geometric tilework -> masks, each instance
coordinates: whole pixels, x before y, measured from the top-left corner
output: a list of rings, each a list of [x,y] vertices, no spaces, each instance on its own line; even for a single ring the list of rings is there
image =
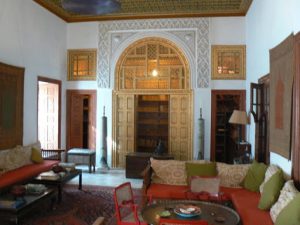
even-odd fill
[[[110,61],[111,53],[123,42],[128,39],[133,35],[139,32],[144,32],[148,30],[155,30],[156,32],[163,31],[171,34],[184,41],[184,42],[189,49],[193,56],[193,60],[195,61],[196,69],[196,88],[205,88],[209,87],[209,67],[210,69],[209,60],[210,56],[209,29],[209,18],[185,18],[183,19],[167,19],[135,20],[113,21],[99,22],[99,28],[98,35],[99,33],[98,48],[98,58],[97,79],[99,88],[112,88],[110,82]]]

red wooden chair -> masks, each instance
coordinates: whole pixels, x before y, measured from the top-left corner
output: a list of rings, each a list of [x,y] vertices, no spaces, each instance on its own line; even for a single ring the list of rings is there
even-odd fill
[[[209,225],[209,223],[207,221],[203,220],[186,220],[174,219],[160,218],[159,223],[159,225]]]
[[[147,225],[147,223],[143,221],[137,209],[137,205],[134,202],[134,198],[130,182],[127,182],[122,184],[115,188],[114,189],[114,198],[116,214],[117,222],[118,225]]]

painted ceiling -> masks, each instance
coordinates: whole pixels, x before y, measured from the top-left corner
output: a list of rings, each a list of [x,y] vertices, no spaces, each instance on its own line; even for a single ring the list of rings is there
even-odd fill
[[[99,21],[104,20],[138,19],[157,18],[166,18],[189,17],[225,16],[245,16],[253,0],[119,0],[121,4],[121,9],[118,11],[113,13],[101,15],[78,15],[67,11],[62,8],[61,0],[33,0],[67,22]]]

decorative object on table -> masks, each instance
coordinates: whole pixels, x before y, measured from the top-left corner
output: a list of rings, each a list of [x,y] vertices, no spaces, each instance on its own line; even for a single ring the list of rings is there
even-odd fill
[[[62,166],[58,165],[54,165],[52,168],[52,170],[54,173],[58,173],[66,171],[65,170]]]
[[[101,169],[109,169],[109,167],[107,163],[107,117],[105,115],[105,105],[103,108],[102,125],[102,145],[101,149],[102,153],[101,159],[100,161]]]
[[[200,108],[200,118],[198,119],[199,123],[199,150],[197,158],[199,160],[204,159],[204,119],[202,117],[202,108]]]
[[[180,204],[181,205],[177,205],[174,210],[174,213],[180,216],[185,217],[195,217],[200,215],[201,214],[201,210],[200,207],[192,205],[188,205]]]
[[[15,185],[11,188],[10,192],[15,198],[22,197],[25,195],[26,191],[26,189],[24,185]]]
[[[238,142],[242,142],[242,127],[240,126],[249,124],[249,120],[246,111],[236,110],[234,110],[229,120],[229,123],[236,124],[238,124]]]
[[[44,193],[47,189],[45,185],[41,184],[34,184],[30,183],[25,185],[26,191],[27,194],[34,195],[38,195]]]
[[[211,69],[212,73],[212,77],[210,78],[217,80],[227,80],[231,79],[244,80],[246,79],[245,72],[246,53],[246,49],[245,45],[213,45],[212,48],[212,67]]]
[[[163,211],[158,215],[161,217],[167,217],[171,216],[171,214],[169,210],[165,210]]]
[[[165,147],[163,142],[160,138],[158,141],[158,144],[157,145],[154,153],[158,155],[163,155],[165,152]]]

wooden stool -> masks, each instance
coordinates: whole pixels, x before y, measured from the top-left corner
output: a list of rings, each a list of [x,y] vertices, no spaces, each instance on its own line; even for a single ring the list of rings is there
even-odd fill
[[[95,150],[86,149],[78,148],[72,148],[74,149],[70,149],[67,153],[67,157],[66,161],[68,162],[68,157],[72,155],[75,156],[85,157],[89,157],[89,161],[88,163],[89,169],[89,173],[91,173],[91,169],[93,165],[93,172],[95,172],[95,158],[96,154]]]

